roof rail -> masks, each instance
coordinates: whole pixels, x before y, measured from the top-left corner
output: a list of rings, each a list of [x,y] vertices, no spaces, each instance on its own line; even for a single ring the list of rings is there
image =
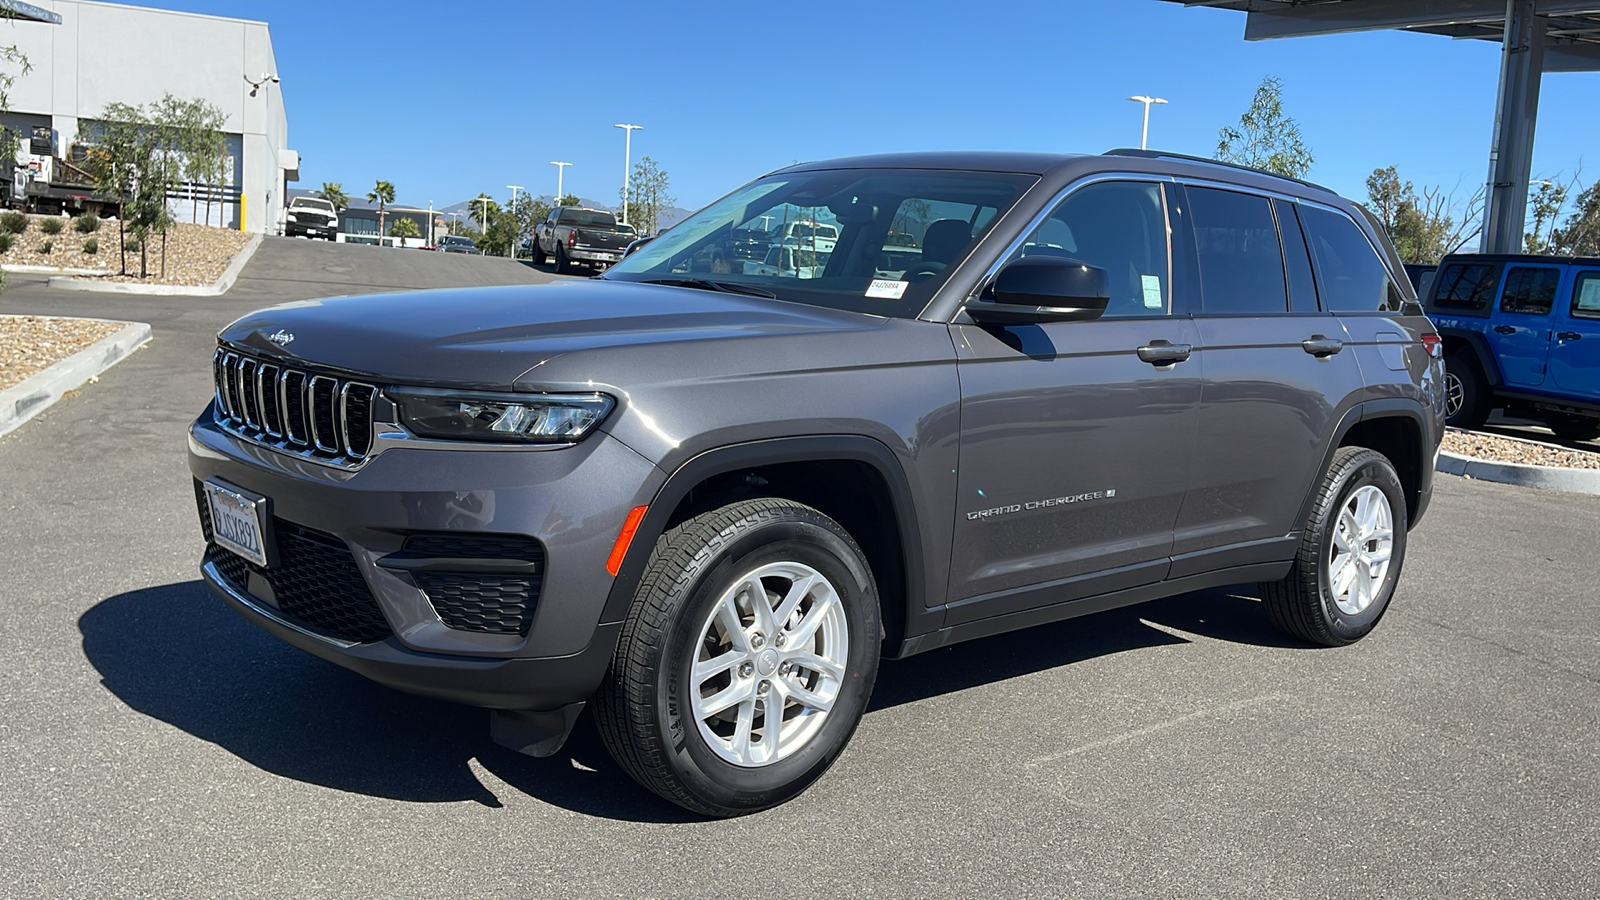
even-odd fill
[[[1191,155],[1172,152],[1131,148],[1117,148],[1104,152],[1104,156],[1118,156],[1154,159],[1173,159],[1249,172],[1287,180],[1328,193],[1338,195],[1335,191],[1325,186],[1290,176],[1283,175],[1254,167]]]

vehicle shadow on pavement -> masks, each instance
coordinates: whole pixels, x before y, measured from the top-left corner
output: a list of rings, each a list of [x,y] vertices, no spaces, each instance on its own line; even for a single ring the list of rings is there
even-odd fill
[[[131,708],[216,745],[267,772],[332,789],[413,802],[477,802],[493,808],[504,805],[473,769],[472,760],[495,778],[535,799],[588,815],[633,821],[680,822],[700,820],[639,788],[608,756],[586,714],[559,755],[537,760],[497,746],[489,738],[485,711],[395,692],[282,643],[238,618],[196,580],[115,595],[92,607],[78,619],[85,655],[101,676],[102,684]],[[960,644],[882,666],[870,709],[887,708],[1114,653],[1190,642],[1146,622],[1205,637],[1270,646],[1308,646],[1277,635],[1253,598],[1223,588]]]
[[[284,644],[241,620],[196,580],[114,595],[91,608],[78,619],[85,655],[101,676],[102,684],[131,708],[212,743],[272,774],[339,790],[414,802],[474,801],[493,808],[504,805],[471,768],[472,759],[494,777],[534,798],[588,815],[634,821],[672,822],[697,820],[637,786],[608,756],[586,716],[557,756],[538,760],[500,747],[490,740],[486,711],[398,693]]]
[[[1190,593],[1138,605],[958,644],[882,665],[870,709],[887,708],[1121,652],[1192,642],[1146,623],[1153,623],[1189,634],[1236,643],[1285,648],[1312,648],[1309,644],[1276,630],[1262,608],[1254,586],[1243,585]]]

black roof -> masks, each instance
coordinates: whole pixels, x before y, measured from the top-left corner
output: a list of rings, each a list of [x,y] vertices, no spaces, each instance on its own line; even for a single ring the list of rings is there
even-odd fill
[[[1471,253],[1453,253],[1441,260],[1441,264],[1452,261],[1510,262],[1590,266],[1600,266],[1600,257],[1582,257],[1530,254],[1493,254]]]

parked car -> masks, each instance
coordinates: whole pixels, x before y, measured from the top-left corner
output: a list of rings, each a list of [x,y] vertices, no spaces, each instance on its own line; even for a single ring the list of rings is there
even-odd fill
[[[770,249],[774,243],[774,234],[758,227],[734,230],[726,244],[726,254],[729,259],[738,260],[762,261],[766,259]]]
[[[832,254],[788,246],[771,246],[762,262],[746,260],[741,263],[744,274],[807,279],[821,277]]]
[[[1480,427],[1494,409],[1505,408],[1542,419],[1555,434],[1570,441],[1600,439],[1600,259],[1518,255],[1457,254],[1443,259],[1425,304],[1445,343],[1449,425],[1466,428]]]
[[[473,240],[467,237],[458,235],[447,235],[438,239],[437,250],[447,253],[460,253],[477,255],[481,252]]]
[[[836,225],[807,220],[794,220],[782,224],[776,242],[822,253],[830,253],[834,250],[840,232]]]
[[[286,642],[399,690],[490,708],[493,739],[534,756],[557,752],[585,704],[621,768],[669,801],[708,815],[744,815],[795,797],[837,760],[868,706],[880,660],[1203,588],[1257,581],[1270,620],[1308,643],[1342,646],[1370,634],[1394,599],[1410,531],[1426,513],[1445,412],[1440,344],[1381,228],[1355,205],[1322,187],[1211,161],[1131,150],[1097,156],[991,153],[900,154],[794,165],[753,181],[661,234],[596,279],[527,286],[400,293],[289,304],[243,316],[218,336],[215,397],[188,432],[208,587],[244,618]],[[716,270],[728,235],[785,206],[826,207],[839,223],[838,245],[816,278]],[[879,278],[880,251],[902,207],[932,212],[917,255],[899,278]]]
[[[627,246],[638,237],[631,226],[620,226],[610,211],[568,206],[554,208],[544,221],[536,226],[532,254],[534,263],[541,264],[553,258],[557,273],[570,272],[574,264],[584,264],[599,270],[621,259]]]
[[[339,229],[337,210],[331,202],[317,197],[298,196],[291,199],[285,214],[284,232],[286,236],[305,236],[311,238],[320,238],[331,241],[335,239]]]

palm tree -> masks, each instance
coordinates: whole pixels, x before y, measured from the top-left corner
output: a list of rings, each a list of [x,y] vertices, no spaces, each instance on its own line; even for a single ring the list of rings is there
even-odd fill
[[[486,236],[491,216],[499,211],[498,205],[485,192],[469,201],[469,218],[479,223],[479,231]]]
[[[317,196],[330,202],[335,208],[337,212],[341,212],[349,207],[350,199],[342,190],[342,183],[323,182],[321,190],[315,192]]]
[[[380,216],[379,234],[383,235],[386,216],[386,205],[394,202],[395,194],[395,189],[392,183],[379,179],[375,184],[375,188],[366,195],[366,201],[378,203]]]

